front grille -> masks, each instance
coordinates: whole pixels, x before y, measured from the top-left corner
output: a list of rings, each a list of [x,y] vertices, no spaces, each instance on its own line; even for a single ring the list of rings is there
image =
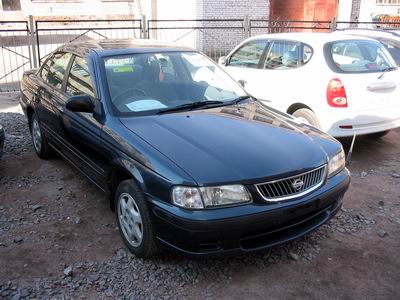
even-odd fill
[[[274,181],[258,184],[256,186],[257,190],[264,199],[268,201],[278,201],[285,200],[301,196],[306,194],[316,189],[322,185],[324,181],[326,172],[326,165],[323,166],[305,173],[282,179]]]

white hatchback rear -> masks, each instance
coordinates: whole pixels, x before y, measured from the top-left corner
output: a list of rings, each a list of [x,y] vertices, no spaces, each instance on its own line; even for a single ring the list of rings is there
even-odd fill
[[[383,133],[400,126],[400,72],[392,58],[384,46],[377,41],[366,38],[326,33],[288,33],[282,34],[264,35],[251,38],[238,45],[226,58],[219,60],[227,72],[243,85],[251,95],[282,111],[289,113],[311,124],[336,137],[352,136],[354,133],[363,134]]]

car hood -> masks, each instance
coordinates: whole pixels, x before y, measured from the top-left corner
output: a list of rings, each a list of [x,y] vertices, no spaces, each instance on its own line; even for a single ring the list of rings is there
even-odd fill
[[[200,185],[240,182],[244,184],[264,181],[279,177],[288,176],[315,168],[327,163],[329,153],[337,153],[341,146],[332,138],[306,125],[301,126],[291,120],[272,111],[257,101],[250,100],[240,104],[207,109],[157,115],[128,118],[120,118],[121,122],[130,130],[164,155],[181,168],[188,174]]]

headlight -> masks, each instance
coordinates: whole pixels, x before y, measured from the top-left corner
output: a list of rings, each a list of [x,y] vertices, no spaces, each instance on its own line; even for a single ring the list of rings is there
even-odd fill
[[[228,205],[245,203],[251,201],[251,197],[246,188],[241,185],[225,185],[227,186],[207,187],[198,188],[178,186],[173,188],[172,195],[174,204],[186,208],[207,208]]]
[[[345,166],[345,154],[342,148],[341,151],[337,154],[329,159],[328,172],[328,177],[331,177],[335,175],[341,171]]]

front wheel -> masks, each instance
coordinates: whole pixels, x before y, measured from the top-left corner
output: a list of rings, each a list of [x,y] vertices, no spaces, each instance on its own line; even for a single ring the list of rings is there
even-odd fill
[[[156,239],[150,214],[144,195],[134,180],[130,179],[120,183],[115,194],[116,216],[119,230],[125,244],[132,253],[139,257],[150,257],[159,253],[160,249]]]
[[[317,117],[313,111],[309,109],[305,108],[303,108],[295,111],[292,115],[297,118],[298,118],[303,122],[306,124],[308,124],[315,127],[319,129],[321,129],[321,126],[319,121]]]
[[[34,113],[31,118],[30,123],[30,127],[33,145],[36,153],[40,158],[45,159],[49,158],[51,155],[51,148],[47,141],[47,139],[41,127],[40,122],[36,114],[37,113]]]

